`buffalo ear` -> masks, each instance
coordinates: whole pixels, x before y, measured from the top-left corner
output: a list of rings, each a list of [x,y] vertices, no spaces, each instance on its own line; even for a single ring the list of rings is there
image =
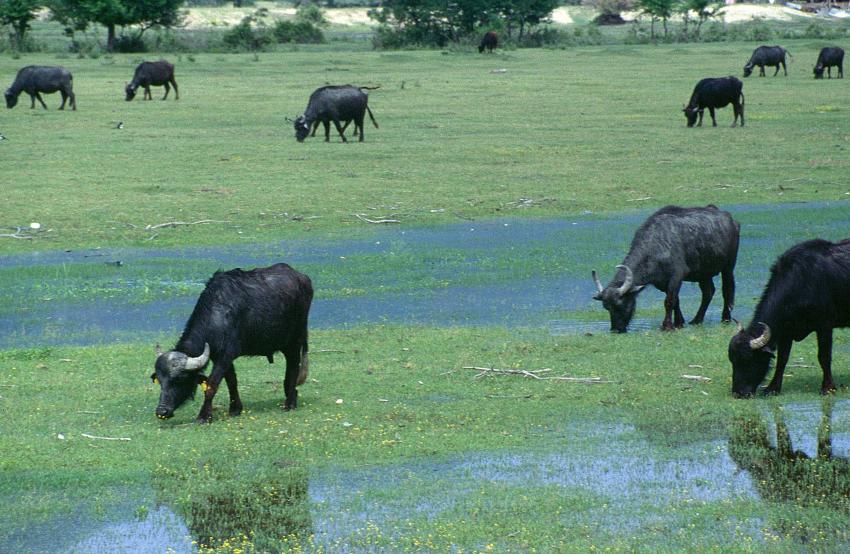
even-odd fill
[[[156,384],[159,382],[155,372],[153,373],[152,373],[150,377],[153,383]]]
[[[635,295],[641,291],[647,286],[645,285],[641,285],[639,286],[635,286],[631,288],[628,292],[629,294],[633,294]]]

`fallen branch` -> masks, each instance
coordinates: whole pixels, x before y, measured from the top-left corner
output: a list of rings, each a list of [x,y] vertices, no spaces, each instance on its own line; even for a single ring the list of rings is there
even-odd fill
[[[82,436],[86,438],[98,440],[117,441],[130,441],[132,438],[120,437],[105,437],[92,435],[85,433],[81,433]]]
[[[400,223],[400,220],[387,218],[383,219],[371,219],[364,216],[360,214],[352,214],[362,221],[369,223],[377,224]]]
[[[695,381],[704,382],[711,382],[712,380],[711,378],[703,376],[697,375],[690,375],[684,374],[686,375],[681,375],[681,378]]]
[[[202,224],[217,223],[229,223],[228,221],[205,219],[207,220],[200,220],[193,222],[183,222],[177,221],[173,222],[169,222],[153,225],[147,225],[144,230],[151,230],[168,227],[186,226]]]
[[[34,237],[31,235],[23,234],[21,233],[25,232],[23,228],[17,227],[15,233],[8,233],[0,234],[0,237],[7,238],[11,238],[23,240],[32,240]]]
[[[503,369],[472,366],[464,366],[463,369],[475,370],[480,373],[474,378],[481,378],[488,375],[518,375],[539,380],[556,380],[580,383],[591,384],[612,383],[613,381],[602,380],[600,377],[581,377],[559,376],[542,376],[539,374],[552,371],[550,367],[538,370],[521,370]]]

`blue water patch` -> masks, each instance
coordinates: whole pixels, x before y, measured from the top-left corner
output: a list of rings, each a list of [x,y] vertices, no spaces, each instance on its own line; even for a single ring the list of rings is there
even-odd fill
[[[0,257],[0,268],[10,285],[0,309],[0,348],[69,344],[100,344],[132,339],[153,341],[178,336],[205,282],[214,270],[263,266],[283,260],[311,275],[316,291],[310,326],[317,328],[336,328],[369,323],[392,323],[437,326],[494,325],[543,327],[554,333],[607,332],[608,315],[592,297],[596,291],[589,273],[595,268],[606,283],[626,253],[636,228],[651,212],[647,210],[601,217],[588,213],[557,219],[498,219],[419,228],[379,227],[357,238],[330,240],[326,238],[285,240],[280,243],[179,249],[133,248],[18,254]],[[742,224],[741,246],[736,271],[737,290],[734,317],[746,322],[769,275],[769,268],[776,256],[797,242],[816,237],[834,240],[850,236],[850,202],[816,203],[727,207]],[[657,328],[663,316],[662,294],[651,287],[641,294],[633,330]],[[699,305],[699,287],[685,283],[680,296],[685,317],[690,320]],[[719,321],[721,304],[719,276],[716,280],[718,290],[705,319],[708,324]],[[92,273],[90,277],[75,275],[75,270]]]

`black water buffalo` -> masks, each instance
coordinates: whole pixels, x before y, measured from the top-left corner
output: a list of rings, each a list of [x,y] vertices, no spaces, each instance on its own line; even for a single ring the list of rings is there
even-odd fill
[[[311,127],[318,122],[323,123],[325,130],[325,141],[329,142],[330,128],[330,123],[333,122],[343,142],[347,142],[341,122],[347,123],[353,120],[355,124],[355,133],[359,130],[359,142],[364,141],[363,130],[364,117],[367,112],[375,128],[379,128],[368,105],[368,95],[366,91],[374,88],[346,85],[321,87],[313,92],[310,97],[305,112],[293,121],[298,142],[303,142],[310,132]]]
[[[490,54],[492,53],[494,48],[498,47],[498,35],[493,31],[487,31],[483,36],[479,45],[478,49],[479,53],[483,53],[486,48]]]
[[[836,66],[837,70],[838,78],[843,78],[843,66],[844,50],[839,47],[823,47],[820,52],[815,66],[813,71],[816,79],[822,79],[825,68],[828,74],[828,78],[831,78],[831,67]]]
[[[735,286],[733,273],[737,258],[740,225],[726,212],[710,204],[706,207],[688,208],[668,206],[657,211],[646,220],[635,233],[629,252],[607,287],[603,287],[595,271],[591,274],[599,292],[593,298],[602,302],[605,309],[610,312],[611,331],[625,333],[635,311],[637,294],[649,283],[667,294],[664,302],[665,314],[661,330],[670,330],[684,326],[684,319],[679,306],[679,291],[683,281],[698,282],[702,293],[701,305],[690,324],[701,324],[715,290],[713,275],[722,274],[722,321],[730,321],[734,298]]]
[[[749,77],[752,73],[754,67],[759,65],[760,71],[760,76],[765,76],[765,66],[774,66],[776,69],[774,76],[778,75],[780,64],[786,77],[787,75],[786,58],[787,50],[780,46],[768,46],[762,45],[755,49],[751,57],[745,65],[743,72],[744,77]]]
[[[752,396],[769,371],[770,362],[776,352],[776,370],[764,394],[780,394],[784,370],[788,361],[793,341],[800,341],[813,332],[817,334],[818,360],[823,372],[821,394],[835,390],[831,372],[831,357],[834,328],[850,327],[850,238],[836,244],[819,238],[797,244],[781,255],[771,267],[771,275],[748,327],[739,331],[730,341],[728,352],[733,371],[732,394],[741,397]]]
[[[179,100],[179,90],[174,75],[174,65],[164,60],[160,60],[155,62],[143,62],[136,67],[132,81],[125,86],[126,101],[132,101],[136,94],[137,89],[141,86],[144,90],[143,99],[148,100],[152,100],[152,95],[150,90],[150,86],[165,86],[165,93],[162,100],[166,99],[170,91],[170,86],[173,86],[175,91],[175,100]]]
[[[699,81],[694,89],[688,105],[683,108],[688,127],[693,127],[698,118],[698,126],[702,126],[704,109],[708,107],[712,120],[713,126],[717,126],[715,115],[715,109],[724,107],[731,103],[733,107],[734,117],[732,126],[735,127],[739,117],[743,128],[744,124],[744,96],[742,91],[743,83],[733,76],[718,78],[706,78]]]
[[[44,109],[48,109],[39,93],[53,93],[59,91],[62,97],[62,102],[59,109],[64,110],[66,100],[70,100],[71,109],[76,110],[76,103],[73,91],[73,78],[71,73],[63,67],[45,66],[27,66],[18,71],[15,81],[5,93],[7,108],[13,108],[17,103],[19,95],[23,91],[31,96],[31,109],[35,107],[35,99],[39,101]]]
[[[308,369],[308,315],[313,295],[311,280],[288,265],[280,263],[269,267],[245,271],[238,269],[215,273],[202,292],[179,340],[172,351],[161,353],[158,346],[155,371],[150,377],[162,387],[156,415],[163,419],[171,417],[176,409],[194,394],[197,386],[201,385],[205,393],[204,402],[197,419],[198,423],[208,423],[212,417],[212,402],[222,378],[226,380],[230,397],[230,415],[238,415],[242,409],[233,359],[242,356],[266,356],[272,364],[274,352],[281,351],[286,359],[284,386],[286,411],[297,407],[297,386],[306,380]],[[200,372],[212,358],[213,370],[208,378]]]

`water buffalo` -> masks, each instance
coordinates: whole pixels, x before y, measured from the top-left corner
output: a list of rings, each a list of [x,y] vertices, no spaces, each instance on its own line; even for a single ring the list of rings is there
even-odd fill
[[[699,81],[694,89],[688,105],[683,108],[688,127],[693,127],[698,118],[698,126],[702,126],[704,109],[708,107],[712,120],[713,126],[716,127],[715,109],[724,107],[731,103],[733,107],[734,117],[732,126],[736,127],[739,116],[742,128],[744,124],[744,107],[745,99],[742,91],[743,83],[734,76],[719,78],[706,78]]]
[[[821,393],[826,394],[835,390],[831,370],[833,329],[850,326],[850,238],[836,244],[819,238],[795,245],[780,256],[771,268],[771,275],[748,327],[740,329],[729,343],[728,356],[733,368],[732,391],[736,397],[751,397],[767,374],[775,351],[777,357],[775,373],[763,393],[770,395],[780,394],[784,370],[788,362],[793,341],[801,341],[813,332],[817,335],[818,358],[823,374]]]
[[[325,129],[325,141],[329,143],[330,127],[330,122],[333,122],[343,142],[347,142],[341,122],[348,122],[353,120],[355,124],[355,132],[359,131],[359,142],[364,141],[363,128],[364,117],[367,112],[375,128],[379,128],[368,105],[368,94],[365,90],[373,90],[372,88],[347,85],[321,87],[313,92],[310,97],[305,112],[293,121],[298,142],[302,142],[309,134],[312,126],[317,122],[321,122]]]
[[[136,67],[132,81],[125,86],[126,101],[132,101],[136,94],[137,89],[141,86],[144,90],[143,99],[148,100],[152,100],[152,95],[150,90],[150,86],[165,86],[165,93],[162,100],[166,99],[170,91],[170,85],[174,87],[175,93],[175,100],[179,100],[179,93],[178,86],[174,77],[174,66],[170,63],[164,60],[160,60],[155,62],[143,62]]]
[[[487,31],[483,36],[479,45],[478,49],[479,53],[483,53],[486,48],[490,54],[492,53],[494,48],[496,48],[498,44],[498,35],[493,31]]]
[[[625,333],[635,311],[637,294],[649,283],[665,293],[665,316],[661,329],[670,330],[684,326],[684,319],[679,306],[679,291],[683,281],[698,282],[702,293],[701,305],[690,324],[701,324],[715,290],[713,276],[721,273],[723,302],[721,321],[730,321],[734,299],[735,285],[733,273],[737,258],[740,225],[726,212],[711,205],[705,207],[687,208],[667,206],[652,214],[636,232],[629,251],[614,278],[604,288],[594,269],[592,276],[598,291],[593,298],[602,302],[604,308],[610,312],[611,331]]]
[[[31,109],[35,107],[35,99],[39,101],[44,109],[48,109],[39,93],[53,93],[59,91],[62,97],[62,102],[59,109],[64,110],[66,100],[70,99],[71,110],[76,110],[76,103],[73,91],[73,78],[71,73],[63,67],[45,66],[27,66],[18,71],[15,81],[5,93],[7,108],[11,109],[17,104],[18,98],[22,90],[31,96]]]
[[[838,78],[843,78],[843,66],[844,50],[839,47],[823,47],[820,52],[815,66],[813,71],[816,79],[822,79],[825,67],[828,74],[828,78],[831,78],[831,67],[836,66]]]
[[[204,391],[204,402],[197,419],[198,423],[209,423],[212,418],[212,402],[222,378],[226,380],[230,397],[230,415],[239,415],[243,409],[238,393],[236,373],[233,360],[241,356],[266,356],[272,364],[274,352],[281,351],[287,361],[284,381],[285,411],[297,407],[297,386],[306,380],[308,369],[308,315],[313,295],[311,280],[286,264],[280,263],[269,267],[250,270],[235,269],[214,274],[201,294],[180,338],[173,350],[163,353],[157,348],[155,371],[150,378],[161,385],[160,400],[155,412],[158,417],[164,419],[172,417],[175,410],[193,395],[200,384]],[[211,358],[214,368],[209,377],[200,373]]]
[[[776,69],[774,76],[778,75],[780,64],[786,77],[787,76],[786,59],[787,50],[780,46],[768,46],[762,45],[755,49],[751,57],[745,65],[743,72],[744,77],[749,77],[752,73],[754,66],[759,66],[760,70],[760,76],[765,76],[765,66],[774,66]]]

